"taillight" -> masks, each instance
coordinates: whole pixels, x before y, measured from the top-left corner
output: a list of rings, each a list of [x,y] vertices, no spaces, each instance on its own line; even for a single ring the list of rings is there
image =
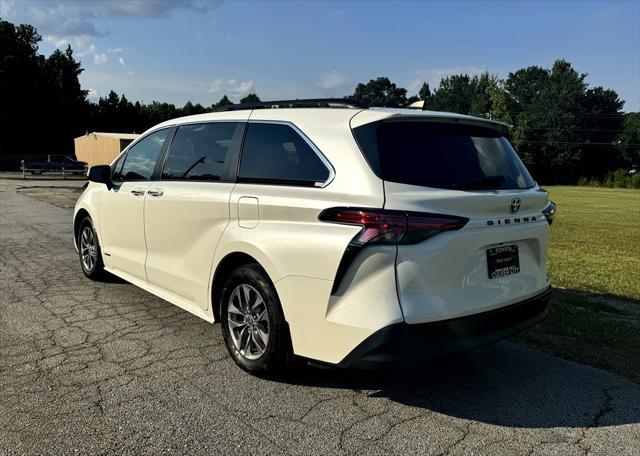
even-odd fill
[[[557,210],[557,205],[553,201],[549,201],[548,203],[542,211],[543,215],[544,214],[549,225],[551,225],[556,214]]]
[[[364,208],[335,207],[323,211],[319,216],[320,221],[362,226],[362,230],[352,239],[351,244],[361,246],[368,244],[415,244],[423,241],[441,232],[460,229],[468,222],[468,218],[447,215]]]

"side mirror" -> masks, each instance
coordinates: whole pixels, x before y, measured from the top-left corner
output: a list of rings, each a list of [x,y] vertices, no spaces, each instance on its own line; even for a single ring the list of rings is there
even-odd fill
[[[111,173],[111,167],[108,165],[98,165],[96,166],[92,166],[89,170],[88,177],[89,181],[93,182],[100,183],[107,185],[108,190],[112,188]]]

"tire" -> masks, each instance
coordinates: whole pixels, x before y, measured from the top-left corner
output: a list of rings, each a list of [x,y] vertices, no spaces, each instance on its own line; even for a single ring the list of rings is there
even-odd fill
[[[104,276],[104,264],[102,258],[101,251],[97,235],[93,224],[91,218],[87,216],[82,221],[79,229],[76,235],[76,241],[78,248],[80,262],[82,270],[86,277],[92,280],[97,280]]]
[[[231,356],[239,367],[252,374],[274,375],[283,373],[291,362],[292,354],[289,331],[275,290],[265,271],[257,263],[241,265],[231,273],[223,288],[220,305],[221,324],[225,342]],[[250,312],[247,307],[252,307]]]

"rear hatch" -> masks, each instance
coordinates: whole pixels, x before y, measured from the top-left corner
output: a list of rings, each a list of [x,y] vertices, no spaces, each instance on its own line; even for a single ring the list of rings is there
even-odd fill
[[[518,302],[542,292],[547,287],[546,260],[549,226],[542,212],[548,202],[548,194],[538,187],[504,135],[505,131],[501,124],[459,116],[445,119],[439,115],[396,115],[368,122],[364,119],[352,123],[354,135],[373,170],[384,181],[385,199],[384,209],[389,210],[456,216],[468,219],[462,228],[445,231],[413,245],[398,244],[396,263],[398,294],[406,323],[419,323],[454,318],[494,309]]]

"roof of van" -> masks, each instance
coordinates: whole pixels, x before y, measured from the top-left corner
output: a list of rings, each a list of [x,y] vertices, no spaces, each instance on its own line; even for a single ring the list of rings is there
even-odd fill
[[[437,111],[425,111],[416,109],[398,108],[364,108],[308,107],[292,108],[244,109],[206,113],[177,118],[166,121],[152,128],[181,124],[219,120],[234,121],[246,121],[250,119],[259,120],[289,121],[293,123],[297,120],[308,119],[315,113],[325,122],[349,122],[352,129],[365,124],[388,119],[407,120],[411,119],[480,126],[491,128],[504,134],[509,130],[510,126],[504,123],[488,119],[454,113]]]

